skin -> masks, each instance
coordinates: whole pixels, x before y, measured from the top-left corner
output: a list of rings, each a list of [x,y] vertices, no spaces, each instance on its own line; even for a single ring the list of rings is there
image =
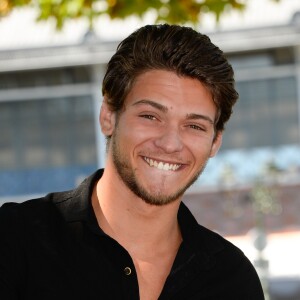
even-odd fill
[[[183,193],[198,177],[205,166],[208,159],[216,154],[221,144],[222,134],[215,131],[214,124],[217,114],[217,109],[208,90],[197,80],[185,77],[180,77],[172,72],[160,70],[150,70],[138,76],[130,92],[126,97],[124,107],[118,116],[108,108],[104,100],[100,115],[100,122],[103,133],[111,138],[108,150],[106,166],[103,176],[96,185],[92,198],[93,207],[99,224],[105,232],[120,243],[129,253],[133,259],[138,277],[141,300],[148,300],[157,299],[169,273],[182,239],[177,220],[178,209]]]

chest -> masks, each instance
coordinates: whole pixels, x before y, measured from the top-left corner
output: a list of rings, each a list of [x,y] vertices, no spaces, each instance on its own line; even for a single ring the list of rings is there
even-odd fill
[[[160,257],[155,258],[157,259],[148,260],[144,260],[134,259],[134,263],[137,275],[139,288],[140,300],[157,300],[162,292],[164,285],[172,267],[174,257],[170,256],[164,257],[166,258]]]
[[[200,263],[196,256],[185,251],[176,257],[177,263],[173,266],[174,259],[171,255],[167,258],[158,255],[156,260],[139,259],[129,255],[127,251],[115,242],[90,234],[84,230],[78,239],[63,234],[63,229],[52,235],[50,231],[40,234],[35,239],[36,229],[28,241],[25,254],[26,258],[26,263],[22,269],[21,285],[24,287],[22,299],[28,299],[32,300],[39,299],[69,299],[78,300],[82,299],[129,300],[148,300],[185,299],[192,300],[209,299],[205,296],[210,295],[212,299],[225,299],[226,290],[230,294],[236,290],[232,284],[235,280],[227,281],[234,267],[230,267],[230,273],[214,268],[209,268],[206,262]],[[211,288],[218,285],[219,289]],[[235,299],[244,299],[240,297]]]

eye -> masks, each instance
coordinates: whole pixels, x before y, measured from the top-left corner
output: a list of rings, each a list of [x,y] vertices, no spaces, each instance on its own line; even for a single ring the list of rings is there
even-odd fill
[[[158,119],[154,116],[149,114],[142,114],[144,115],[140,115],[140,117],[151,120],[156,120]]]
[[[192,129],[193,129],[201,131],[206,131],[206,129],[202,126],[197,125],[193,124],[192,124],[188,126]]]

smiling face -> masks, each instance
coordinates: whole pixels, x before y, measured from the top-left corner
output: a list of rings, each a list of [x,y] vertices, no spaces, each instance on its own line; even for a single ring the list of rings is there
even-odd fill
[[[185,77],[180,77],[172,72],[160,70],[151,70],[138,76],[130,92],[125,99],[124,109],[116,117],[116,113],[110,111],[106,104],[103,104],[100,117],[103,134],[112,135],[108,151],[108,158],[112,163],[107,165],[113,168],[118,177],[116,182],[126,186],[135,195],[141,198],[147,203],[157,205],[163,205],[179,199],[190,185],[196,180],[203,170],[208,159],[215,155],[221,144],[221,133],[216,133],[214,125],[217,114],[217,109],[208,90],[197,80]]]

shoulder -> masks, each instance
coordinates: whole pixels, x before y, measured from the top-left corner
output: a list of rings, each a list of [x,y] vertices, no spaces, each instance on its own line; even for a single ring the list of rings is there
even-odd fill
[[[51,193],[43,197],[33,199],[20,203],[4,203],[0,209],[0,222],[9,222],[9,220],[23,219],[27,223],[34,223],[41,221],[46,222],[60,217],[67,221],[81,220],[84,219],[85,215],[89,208],[90,203],[89,202],[95,182],[102,176],[103,170],[98,170],[93,174],[86,178],[77,188],[68,191]]]
[[[219,234],[201,225],[197,224],[194,233],[194,239],[198,241],[195,242],[196,246],[217,262],[221,263],[222,267],[226,268],[227,267],[232,268],[235,266],[241,267],[241,264],[247,267],[252,267],[252,265],[248,258],[245,255],[242,250],[225,238]]]
[[[198,251],[207,253],[207,255],[212,256],[219,255],[223,253],[234,257],[243,255],[242,251],[226,239],[217,233],[199,224],[188,208],[182,203],[179,210],[178,218],[180,226],[184,241],[188,243],[196,252]]]
[[[212,282],[217,283],[223,295],[231,295],[235,299],[263,299],[263,292],[259,277],[254,267],[251,262],[243,252],[239,248],[217,233],[210,230],[198,224],[198,238],[202,240],[202,251],[198,252],[198,256],[206,254],[208,258],[207,271],[208,280]]]
[[[235,286],[239,286],[238,292],[244,293],[247,292],[247,299],[262,299],[262,289],[259,277],[253,265],[246,255],[244,254],[242,250],[226,239],[217,233],[210,230],[198,224],[199,229],[206,238],[207,253],[210,253],[210,258],[213,266],[210,273],[214,280],[222,282],[227,287],[223,289],[232,288],[233,291]],[[241,294],[241,298],[245,299],[245,294]]]
[[[0,235],[7,235],[15,230],[16,231],[24,232],[24,234],[30,235],[30,231],[37,235],[39,232],[45,234],[46,232],[50,233],[61,229],[64,224],[76,221],[82,221],[86,219],[90,209],[90,199],[94,184],[101,175],[103,170],[98,170],[98,171],[85,179],[77,188],[68,191],[51,193],[43,197],[33,199],[20,203],[4,203],[0,209]]]
[[[0,211],[0,239],[5,239],[9,241],[13,240],[15,243],[17,239],[24,241],[43,231],[47,228],[50,228],[54,224],[58,224],[61,218],[55,204],[52,200],[52,196],[48,194],[48,196],[30,200],[20,203],[6,203],[1,206]]]
[[[58,198],[64,199],[68,193],[63,192],[61,193],[53,193],[43,197],[28,200],[21,203],[12,202],[4,203],[0,208],[0,220],[3,221],[13,220],[15,221],[20,219],[26,220],[30,222],[34,222],[38,219],[42,219],[44,220],[49,218],[57,213],[57,206]]]
[[[219,234],[199,224],[186,207],[182,206],[180,218],[182,226],[181,226],[184,238],[200,262],[204,263],[208,278],[213,282],[220,282],[225,290],[231,291],[234,290],[233,285],[238,285],[249,293],[252,289],[260,295],[261,293],[261,286],[255,269],[250,261],[239,248]],[[251,299],[256,299],[252,297]]]
[[[247,268],[252,268],[252,264],[249,260],[245,255],[243,251],[227,239],[219,234],[197,223],[197,228],[194,235],[198,237],[199,244],[202,240],[202,246],[201,244],[202,249],[212,257],[215,257],[216,260],[222,261],[222,265],[229,268],[233,268],[235,266],[239,267],[243,266]]]
[[[39,256],[38,252],[45,253],[51,252],[55,253],[61,243],[66,240],[69,225],[63,212],[68,210],[68,203],[72,202],[73,198],[68,196],[70,192],[50,194],[44,197],[29,200],[22,203],[5,203],[0,209],[0,242],[3,247],[0,250],[0,255],[19,257],[25,255],[32,258],[34,255]],[[61,207],[61,203],[66,203]]]

